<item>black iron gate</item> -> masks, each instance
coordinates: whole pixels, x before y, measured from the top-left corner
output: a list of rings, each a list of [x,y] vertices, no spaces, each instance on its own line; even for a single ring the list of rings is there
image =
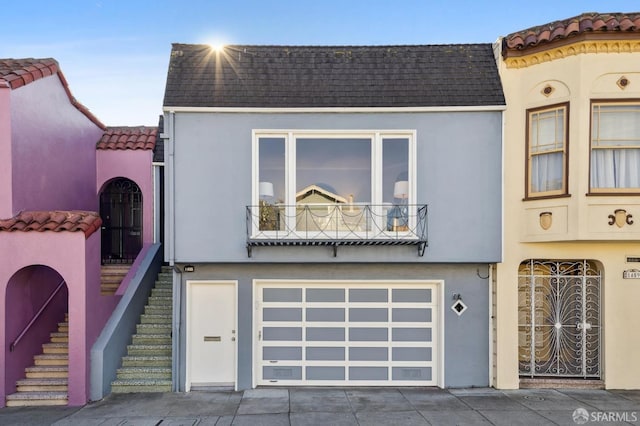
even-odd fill
[[[133,263],[142,246],[142,194],[137,184],[127,178],[119,178],[110,182],[100,196],[100,214],[103,221],[102,230],[102,264],[125,263]]]

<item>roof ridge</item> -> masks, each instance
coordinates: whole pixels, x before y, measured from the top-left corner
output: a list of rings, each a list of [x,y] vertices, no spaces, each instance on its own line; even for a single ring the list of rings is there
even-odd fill
[[[521,50],[541,44],[572,37],[586,33],[600,32],[625,33],[640,33],[640,12],[610,12],[606,13],[592,12],[586,12],[579,15],[535,26],[514,32],[504,37],[503,44],[506,49]]]

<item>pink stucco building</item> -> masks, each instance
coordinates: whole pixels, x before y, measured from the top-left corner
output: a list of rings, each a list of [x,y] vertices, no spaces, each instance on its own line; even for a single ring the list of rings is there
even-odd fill
[[[144,245],[154,241],[154,189],[152,164],[157,132],[155,127],[107,128],[72,96],[58,63],[53,59],[0,59],[0,325],[0,405],[21,405],[26,401],[47,404],[84,405],[89,395],[89,356],[91,348],[122,294],[121,288],[107,292],[101,283],[101,271],[105,265],[115,263],[130,266]]]

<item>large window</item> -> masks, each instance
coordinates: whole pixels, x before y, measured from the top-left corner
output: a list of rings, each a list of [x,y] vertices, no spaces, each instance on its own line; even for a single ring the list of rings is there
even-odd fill
[[[287,132],[255,131],[254,136],[254,148],[257,153],[254,177],[254,204],[260,205],[260,219],[257,231],[284,230],[327,232],[358,232],[381,231],[372,220],[372,215],[377,215],[384,220],[378,220],[386,230],[400,231],[407,227],[407,206],[415,202],[414,165],[415,135],[413,131],[331,132],[317,132],[303,131]]]
[[[592,102],[590,187],[592,192],[640,192],[640,102]]]
[[[567,194],[567,154],[568,128],[567,124],[568,116],[568,103],[539,109],[534,109],[527,112],[528,133],[527,142],[527,175],[526,198],[534,197],[563,195]]]

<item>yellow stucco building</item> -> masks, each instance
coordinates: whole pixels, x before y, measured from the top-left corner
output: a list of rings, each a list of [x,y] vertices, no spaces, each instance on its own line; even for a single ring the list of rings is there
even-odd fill
[[[496,45],[496,56],[507,103],[504,119],[504,260],[497,267],[494,283],[493,385],[506,389],[530,386],[604,387],[610,389],[640,389],[640,152],[640,13],[612,14],[590,13],[515,33],[501,39]]]

